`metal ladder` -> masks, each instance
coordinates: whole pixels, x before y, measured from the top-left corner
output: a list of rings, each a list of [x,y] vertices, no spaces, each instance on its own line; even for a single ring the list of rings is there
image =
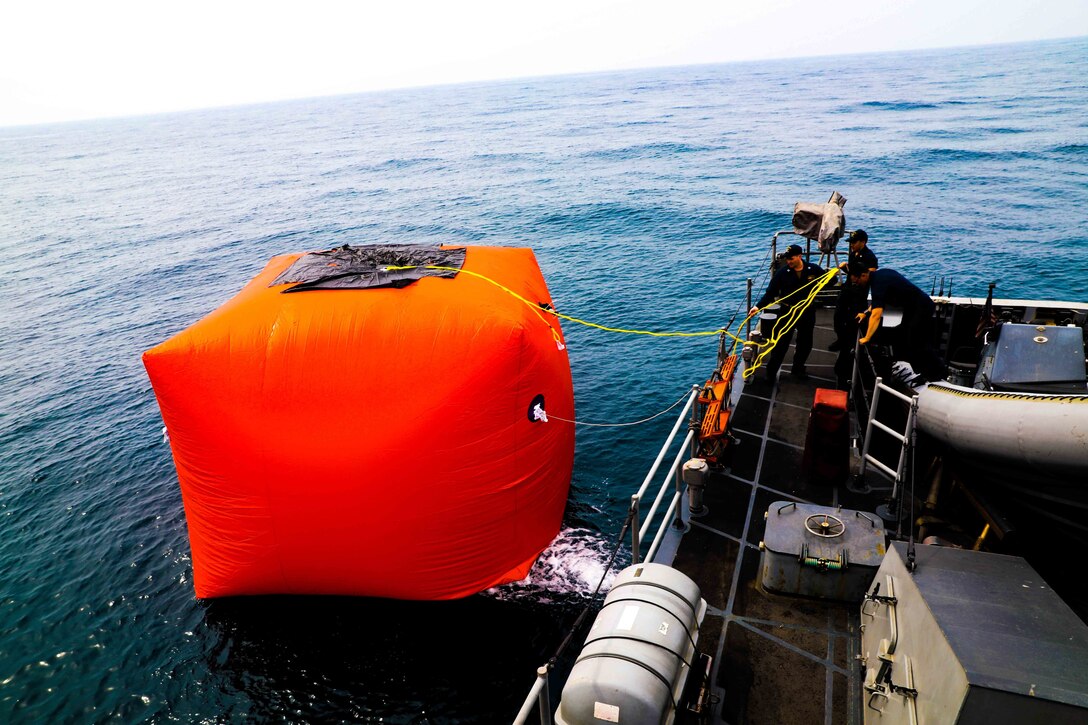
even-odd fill
[[[917,396],[909,396],[899,392],[884,384],[881,377],[877,377],[874,385],[873,398],[868,417],[861,458],[861,464],[857,479],[859,482],[863,481],[868,465],[871,464],[891,478],[893,482],[890,504],[878,507],[877,513],[886,521],[899,521],[898,502],[899,485],[902,481],[907,459],[907,453],[914,435],[917,412]],[[876,419],[878,407],[882,392],[887,392],[907,403],[909,408],[905,431],[901,433],[882,423]],[[893,469],[869,454],[869,450],[874,427],[886,432],[902,444],[897,469]]]

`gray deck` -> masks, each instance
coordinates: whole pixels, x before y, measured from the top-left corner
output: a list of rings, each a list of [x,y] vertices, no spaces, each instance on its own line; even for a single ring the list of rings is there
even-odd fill
[[[689,519],[690,529],[677,544],[673,565],[695,580],[709,605],[698,648],[716,658],[711,678],[717,702],[712,709],[713,723],[861,723],[860,669],[854,664],[859,645],[857,606],[766,593],[758,586],[759,545],[764,533],[764,513],[773,501],[788,500],[873,512],[890,491],[879,487],[865,494],[852,493],[844,487],[808,483],[800,472],[811,404],[817,387],[834,387],[834,355],[825,349],[833,338],[830,310],[818,310],[814,349],[808,361],[809,381],[798,381],[788,374],[792,351],[787,357],[776,387],[763,382],[747,383],[740,392],[733,419],[734,434],[738,440],[730,470],[712,474],[705,493],[706,515]],[[869,483],[881,483],[875,475]]]

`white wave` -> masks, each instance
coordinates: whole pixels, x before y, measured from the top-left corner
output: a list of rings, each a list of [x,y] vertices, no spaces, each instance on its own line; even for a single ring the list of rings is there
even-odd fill
[[[525,599],[543,602],[550,602],[570,595],[591,596],[600,584],[600,593],[607,592],[618,568],[622,568],[626,555],[626,551],[621,552],[611,570],[605,571],[615,543],[599,533],[583,528],[563,529],[545,551],[541,554],[525,579],[487,590],[486,595],[500,600]]]

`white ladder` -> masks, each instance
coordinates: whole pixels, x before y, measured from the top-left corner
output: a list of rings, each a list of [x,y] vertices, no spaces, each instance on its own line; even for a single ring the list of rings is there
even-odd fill
[[[862,452],[858,481],[863,481],[869,463],[894,480],[891,496],[891,506],[879,508],[886,510],[888,515],[878,510],[883,519],[898,521],[898,511],[894,508],[897,501],[898,488],[903,479],[908,451],[915,428],[917,413],[917,395],[908,396],[882,383],[882,377],[876,377],[872,402],[869,412]],[[882,392],[888,392],[908,404],[909,408],[905,429],[902,433],[876,420],[878,407]],[[901,443],[900,453],[897,468],[893,469],[869,454],[870,445],[874,427],[886,432]]]

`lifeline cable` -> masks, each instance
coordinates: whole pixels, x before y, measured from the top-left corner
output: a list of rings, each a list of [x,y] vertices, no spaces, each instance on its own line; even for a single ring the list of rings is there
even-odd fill
[[[549,419],[559,420],[559,421],[578,425],[596,427],[622,427],[638,425],[652,420],[663,415],[676,407],[690,395],[690,391],[686,391],[678,400],[665,409],[651,416],[636,421],[623,423],[596,423],[566,419],[550,414],[548,415]]]

